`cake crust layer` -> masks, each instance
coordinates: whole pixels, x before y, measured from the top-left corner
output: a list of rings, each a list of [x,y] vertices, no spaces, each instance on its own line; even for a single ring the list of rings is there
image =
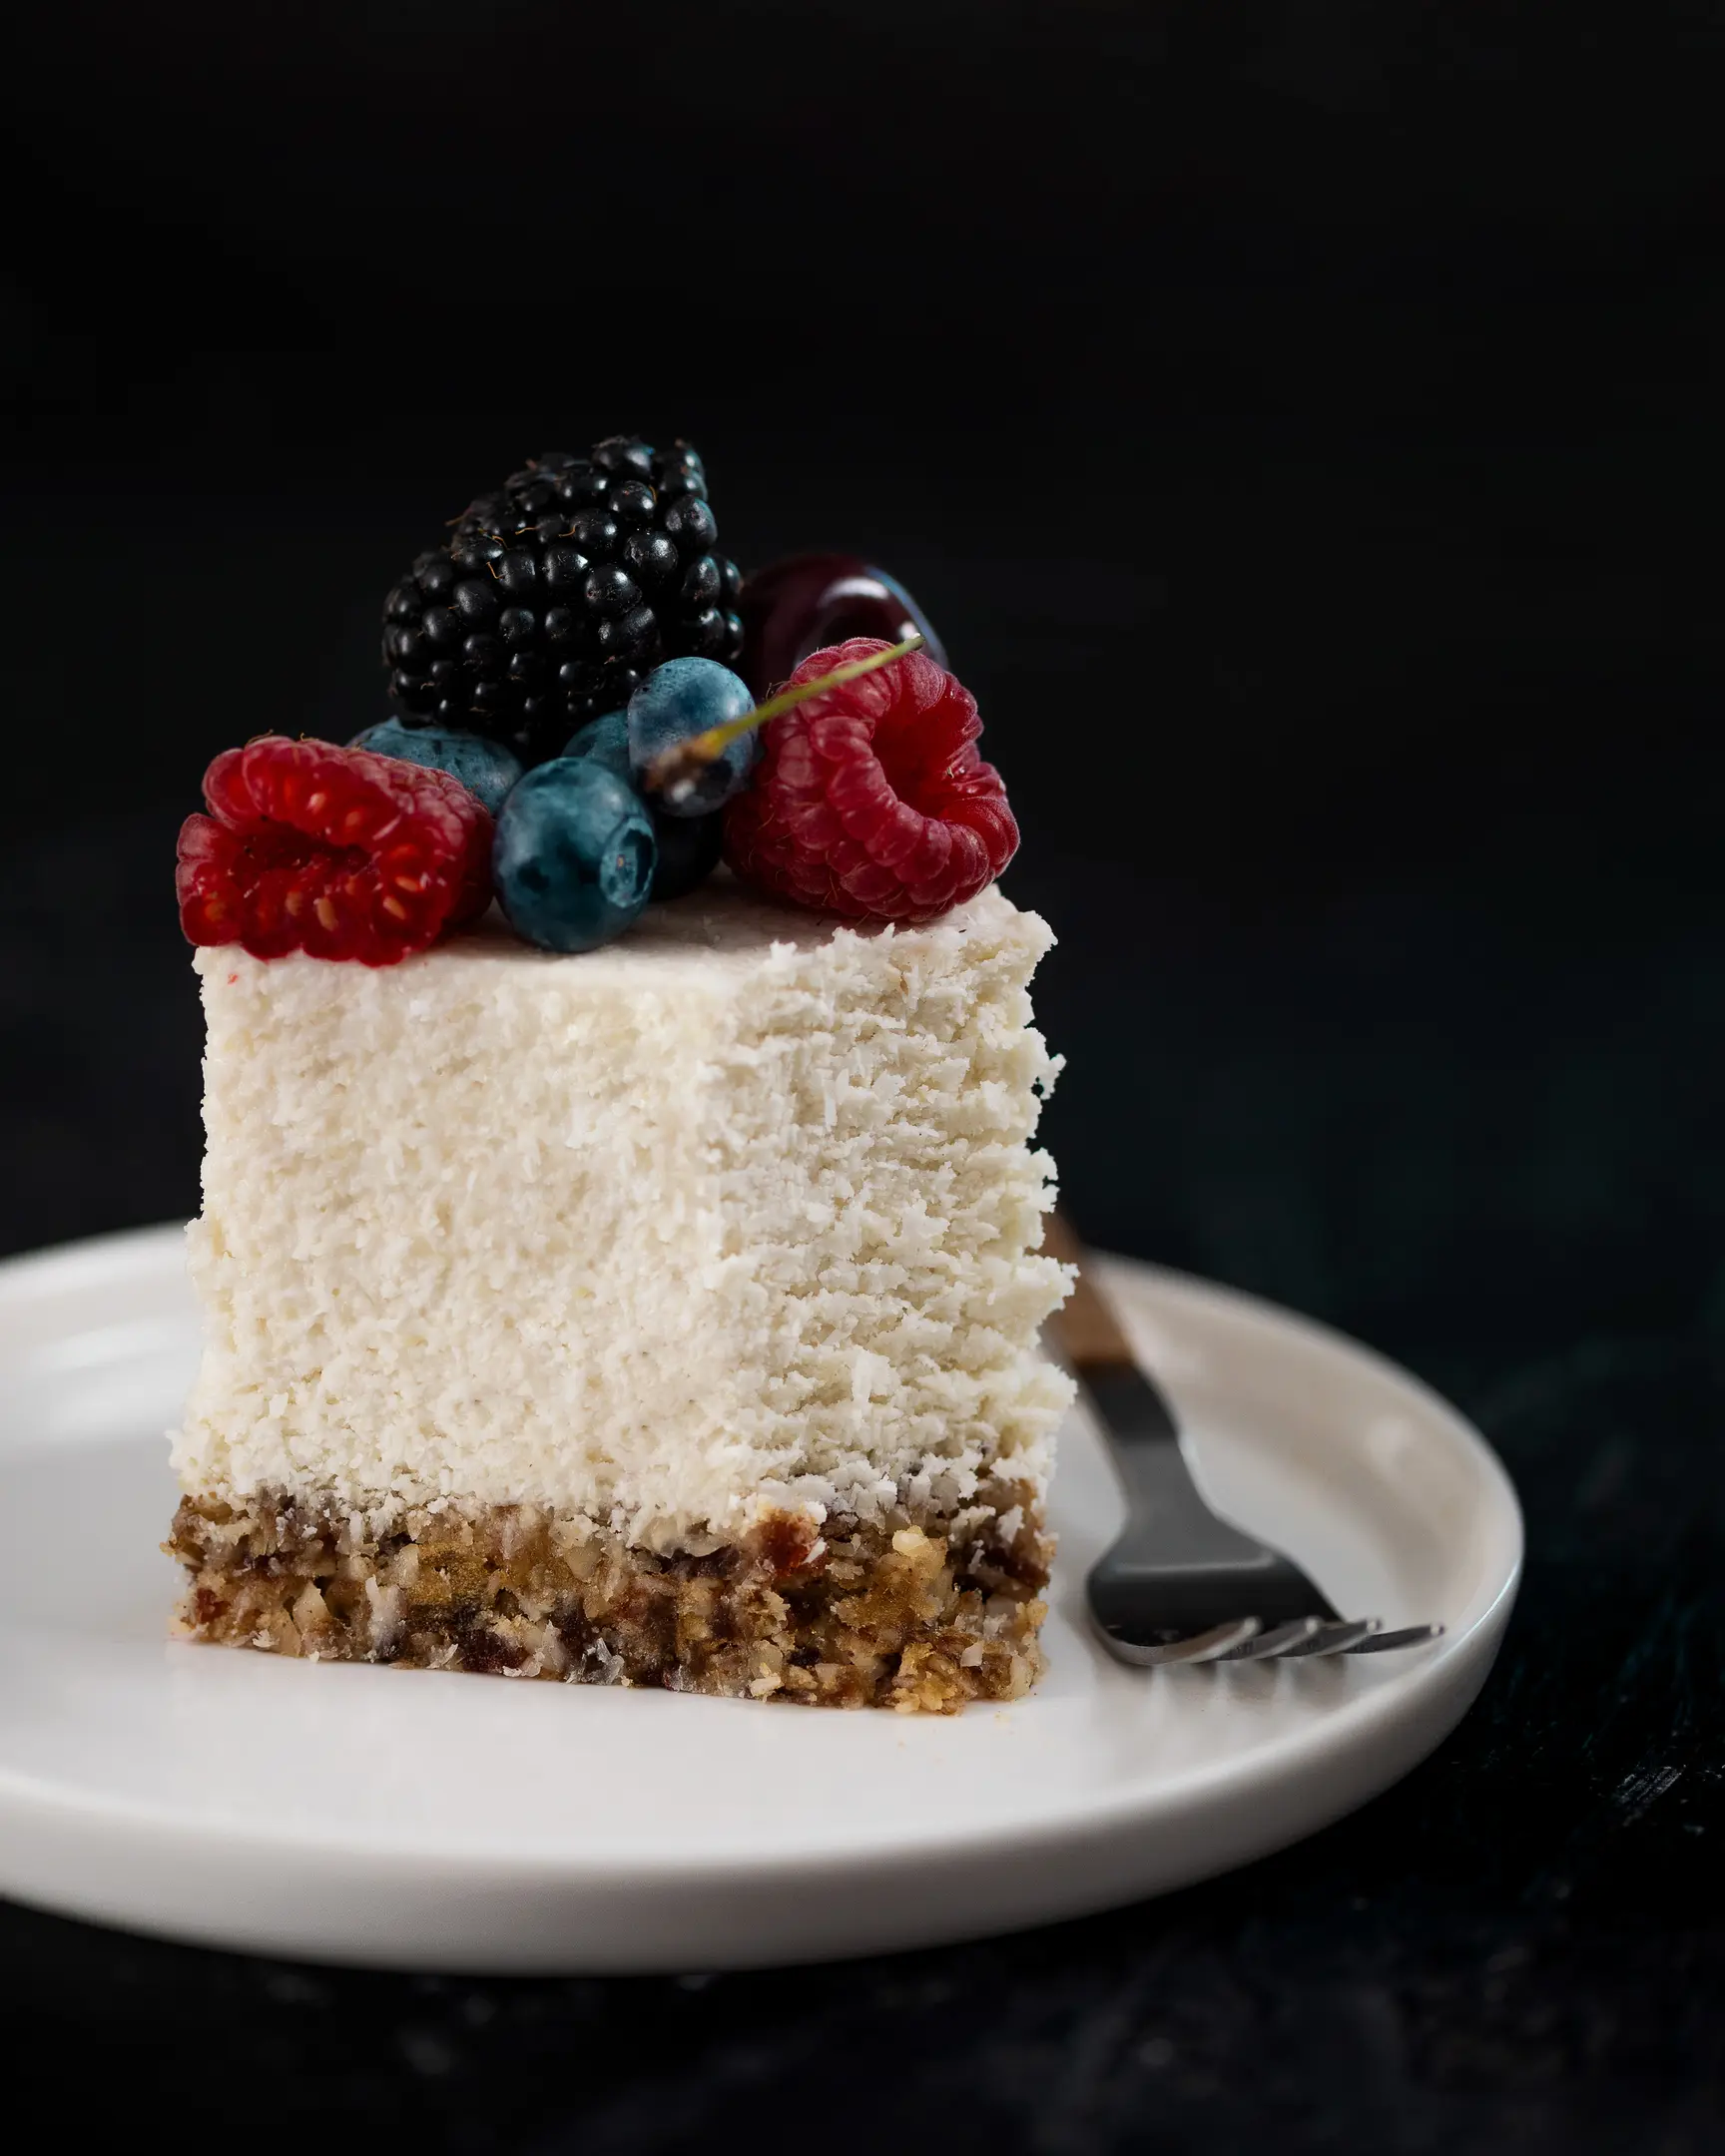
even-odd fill
[[[196,1639],[298,1656],[845,1706],[952,1713],[971,1700],[1012,1700],[1027,1691],[1042,1667],[1037,1638],[1051,1553],[1034,1484],[992,1484],[960,1518],[831,1519],[818,1529],[807,1513],[769,1513],[743,1541],[699,1554],[663,1554],[634,1546],[592,1521],[535,1505],[417,1507],[385,1531],[335,1504],[285,1494],[186,1497],[165,1547],[190,1574],[176,1629]]]

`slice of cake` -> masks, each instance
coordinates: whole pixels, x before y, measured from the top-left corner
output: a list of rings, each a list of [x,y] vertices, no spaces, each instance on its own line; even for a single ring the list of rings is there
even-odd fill
[[[1054,1066],[1033,1026],[1026,985],[1051,933],[991,887],[921,926],[861,925],[753,897],[726,877],[640,914],[626,939],[573,955],[550,954],[493,925],[383,965],[212,946],[196,953],[208,1024],[204,1209],[190,1236],[207,1346],[175,1457],[185,1493],[170,1545],[191,1574],[180,1621],[197,1638],[289,1653],[824,1703],[933,1708],[1020,1695],[1034,1678],[1050,1547],[1042,1519],[1052,1433],[1071,1386],[1038,1350],[1038,1326],[1066,1292],[1062,1269],[1038,1252],[1052,1166],[1030,1143]]]
[[[206,1353],[174,1455],[185,1493],[168,1544],[191,1574],[179,1625],[196,1638],[287,1653],[830,1704],[940,1710],[1022,1694],[1038,1670],[1051,1436],[1072,1389],[1037,1347],[1067,1274],[1039,1249],[1052,1169],[1030,1144],[1053,1066],[1032,1023],[1027,984],[1051,934],[994,887],[1019,838],[1002,781],[978,753],[979,713],[901,584],[846,557],[803,558],[743,584],[721,555],[703,462],[691,446],[611,436],[584,454],[546,453],[468,504],[386,598],[383,645],[395,715],[345,746],[266,735],[216,756],[178,844],[177,891],[207,1010],[205,1209],[191,1236]]]

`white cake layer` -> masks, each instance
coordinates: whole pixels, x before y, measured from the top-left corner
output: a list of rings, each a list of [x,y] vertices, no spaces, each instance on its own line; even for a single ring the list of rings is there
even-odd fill
[[[755,902],[722,877],[593,954],[548,956],[491,927],[390,968],[198,951],[207,1021],[205,1200],[190,1248],[206,1320],[206,1354],[174,1457],[189,1490],[328,1492],[367,1515],[440,1496],[578,1510],[661,1549],[732,1539],[765,1503],[878,1518],[890,1506],[963,1508],[992,1466],[1040,1485],[1070,1384],[1038,1351],[1037,1327],[1066,1291],[1061,1268],[1036,1255],[1052,1165],[1028,1143],[1055,1067],[1032,1025],[1026,985],[1051,931],[993,890],[923,929],[852,931],[829,919]]]

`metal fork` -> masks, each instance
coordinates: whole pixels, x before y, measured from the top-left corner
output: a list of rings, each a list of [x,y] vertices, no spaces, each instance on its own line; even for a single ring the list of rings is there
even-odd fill
[[[1186,1464],[1171,1406],[1138,1361],[1112,1310],[1083,1270],[1080,1247],[1068,1224],[1055,1214],[1048,1224],[1043,1249],[1080,1269],[1072,1296],[1055,1321],[1058,1340],[1106,1435],[1130,1507],[1126,1527],[1090,1571],[1086,1589],[1090,1616],[1105,1646],[1119,1659],[1138,1667],[1391,1651],[1426,1643],[1443,1632],[1440,1623],[1385,1631],[1379,1619],[1344,1620],[1307,1574],[1285,1556],[1220,1518],[1203,1498]]]

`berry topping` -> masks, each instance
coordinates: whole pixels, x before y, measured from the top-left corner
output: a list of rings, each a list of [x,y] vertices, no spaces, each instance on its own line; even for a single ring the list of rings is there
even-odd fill
[[[349,746],[448,773],[474,794],[494,817],[505,797],[522,775],[521,762],[501,745],[480,735],[437,727],[411,730],[392,717],[360,733]]]
[[[657,668],[630,698],[628,708],[629,753],[637,784],[646,790],[648,772],[668,750],[750,713],[756,702],[741,677],[708,658],[680,658]],[[655,805],[673,816],[694,817],[713,811],[741,791],[760,756],[760,735],[750,731],[734,739],[685,784],[658,795]]]
[[[783,558],[747,578],[738,606],[746,634],[742,670],[758,698],[764,697],[816,651],[862,637],[897,643],[919,634],[929,658],[940,667],[947,664],[941,642],[911,595],[887,573],[853,555],[812,554]]]
[[[692,817],[667,812],[650,797],[647,804],[653,822],[658,856],[649,896],[656,903],[683,896],[703,882],[718,863],[722,850],[723,818],[719,811]],[[603,716],[579,730],[562,753],[569,758],[589,757],[633,787],[634,777],[629,757],[627,713],[620,711]]]
[[[446,773],[356,749],[270,736],[217,757],[206,774],[204,789],[209,814],[188,816],[179,839],[177,885],[183,930],[195,945],[239,944],[257,958],[272,958],[299,950],[316,957],[386,965],[431,945],[445,930],[471,918],[488,903],[492,818],[474,795]]]
[[[577,731],[562,751],[562,757],[570,759],[590,758],[633,787],[633,775],[629,760],[626,711],[617,710],[591,721]]]
[[[509,795],[497,821],[492,865],[497,896],[511,923],[524,938],[547,950],[573,953],[593,948],[626,930],[648,902],[656,861],[654,827],[646,808],[628,784],[591,756],[553,759],[527,774]]]
[[[772,719],[764,728],[766,749],[753,783],[726,809],[725,854],[737,874],[762,889],[802,905],[855,917],[920,923],[975,895],[1001,872],[1017,847],[1018,833],[999,775],[977,753],[980,722],[973,699],[951,675],[918,651],[836,685]],[[807,658],[793,673],[788,692],[837,668],[881,655],[889,648],[872,639],[855,639]]]
[[[743,644],[737,569],[713,551],[718,534],[701,459],[685,442],[658,451],[634,438],[613,437],[583,455],[547,451],[466,509],[444,545],[420,556],[384,602],[383,653],[393,699],[405,725],[478,731],[505,743],[529,764],[555,754],[573,727],[623,705],[652,668],[673,654],[736,661]]]
[[[654,903],[682,897],[702,884],[719,864],[723,846],[723,813],[719,811],[694,818],[667,814],[650,805],[658,847],[658,861],[650,895]]]

